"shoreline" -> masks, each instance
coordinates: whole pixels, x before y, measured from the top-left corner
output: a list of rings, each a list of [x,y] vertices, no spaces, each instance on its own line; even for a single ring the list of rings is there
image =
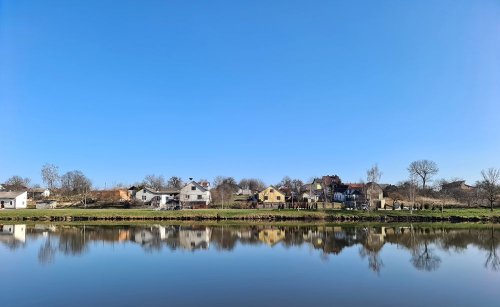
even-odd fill
[[[454,223],[467,222],[500,223],[500,210],[490,211],[486,209],[445,209],[444,212],[427,210],[410,212],[406,211],[374,211],[370,212],[339,210],[304,210],[240,209],[205,209],[170,211],[157,211],[149,209],[20,209],[16,210],[0,210],[0,221],[48,221],[52,222],[93,221],[215,221],[249,221],[264,222],[298,221],[307,222],[311,221],[330,222],[377,222],[384,223],[407,222],[449,222]]]

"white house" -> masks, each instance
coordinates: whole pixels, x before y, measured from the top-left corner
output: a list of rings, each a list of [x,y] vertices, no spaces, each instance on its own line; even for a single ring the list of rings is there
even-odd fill
[[[339,191],[335,191],[334,194],[334,201],[339,202],[344,202],[345,200],[345,196],[344,192]]]
[[[15,209],[26,208],[27,206],[27,192],[25,191],[19,191],[15,192],[0,192],[0,209]]]
[[[180,202],[183,207],[192,208],[202,208],[207,207],[211,200],[211,195],[209,190],[201,185],[194,181],[187,184],[180,190],[179,199]]]
[[[153,189],[145,187],[136,191],[134,198],[137,200],[144,202],[150,202],[154,201],[158,205],[164,205],[168,202],[175,199],[179,192],[178,190],[174,190],[156,191]]]

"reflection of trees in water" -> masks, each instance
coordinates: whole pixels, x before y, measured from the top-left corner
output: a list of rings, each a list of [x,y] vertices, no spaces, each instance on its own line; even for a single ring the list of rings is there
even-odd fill
[[[272,247],[278,244],[287,248],[305,245],[321,251],[321,259],[341,254],[344,249],[358,245],[360,258],[367,259],[369,268],[378,274],[385,266],[379,254],[386,243],[395,244],[409,251],[411,263],[419,270],[428,271],[438,270],[442,260],[436,255],[436,250],[462,252],[471,244],[486,252],[485,266],[493,270],[500,270],[499,252],[500,232],[494,228],[488,229],[452,229],[414,226],[358,227],[346,227],[342,225],[324,226],[307,225],[281,226],[256,225],[250,226],[209,226],[194,224],[195,225],[99,226],[63,226],[51,227],[51,230],[33,229],[28,234],[28,238],[38,238],[43,230],[49,233],[40,247],[38,258],[41,263],[52,263],[57,252],[67,255],[77,255],[87,252],[91,242],[104,242],[111,244],[126,242],[139,245],[147,253],[158,252],[165,248],[172,250],[203,250],[212,247],[218,250],[233,250],[238,244],[251,245],[261,245],[266,244]],[[4,244],[16,249],[23,244],[19,242],[11,242],[7,245],[4,239]]]
[[[38,254],[38,259],[41,264],[49,264],[53,262],[57,251],[55,247],[53,245],[51,239],[51,235],[49,232],[45,241],[40,247]]]
[[[441,259],[433,253],[433,250],[428,247],[427,241],[424,241],[423,246],[420,244],[415,247],[412,251],[411,263],[419,270],[428,271],[428,272],[436,270],[440,267]]]
[[[487,233],[489,234],[485,234],[484,244],[483,245],[487,251],[486,258],[486,260],[484,266],[493,270],[496,271],[500,270],[500,257],[498,256],[499,242],[498,238],[495,234],[494,228],[490,228],[492,229]]]

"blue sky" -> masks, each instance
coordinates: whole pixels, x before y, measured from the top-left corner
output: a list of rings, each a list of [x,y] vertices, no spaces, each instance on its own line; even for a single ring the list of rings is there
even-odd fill
[[[376,162],[383,171],[382,182],[396,182],[407,177],[406,167],[413,159],[435,160],[441,168],[439,178],[461,177],[473,182],[478,179],[481,169],[500,165],[500,2],[495,0],[411,1],[121,1],[88,0],[84,1],[16,1],[0,0],[0,113],[2,120],[0,162],[0,182],[13,175],[30,176],[34,183],[40,182],[40,167],[48,162],[58,165],[61,171],[82,170],[97,186],[136,182],[151,173],[210,179],[218,175],[261,178],[268,183],[275,183],[285,175],[305,179],[324,174],[339,174],[346,182],[366,178],[366,169]]]

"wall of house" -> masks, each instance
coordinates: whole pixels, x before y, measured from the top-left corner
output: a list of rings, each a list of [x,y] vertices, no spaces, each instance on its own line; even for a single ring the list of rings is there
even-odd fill
[[[273,188],[269,187],[259,193],[259,201],[263,202],[264,203],[284,203],[285,201],[285,195]]]

